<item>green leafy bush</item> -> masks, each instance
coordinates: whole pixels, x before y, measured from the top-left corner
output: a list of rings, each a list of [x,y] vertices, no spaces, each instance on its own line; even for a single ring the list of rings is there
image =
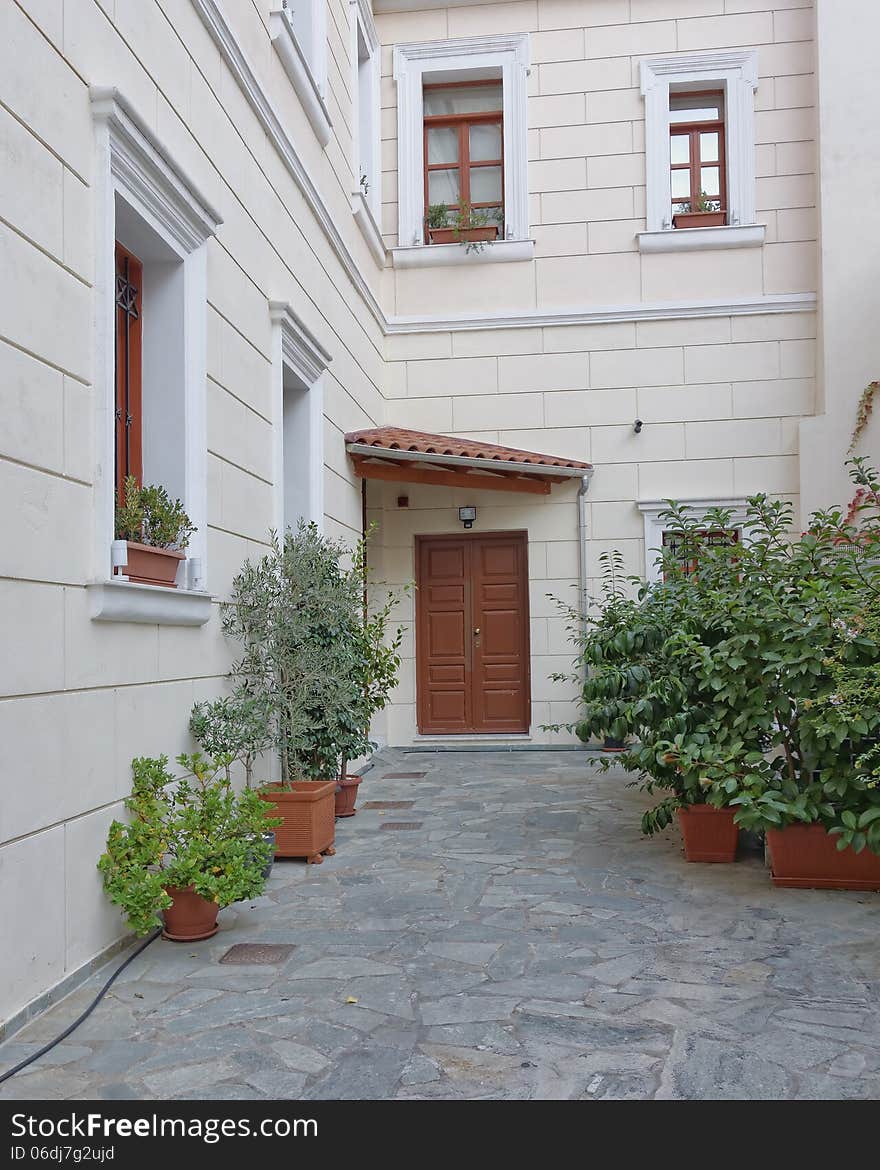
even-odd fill
[[[158,485],[140,486],[132,475],[126,478],[122,501],[117,503],[115,518],[115,539],[132,541],[158,548],[184,550],[196,530],[186,513],[180,500],[172,500],[165,489]]]
[[[251,790],[236,795],[226,775],[226,759],[211,760],[198,753],[177,757],[186,774],[176,779],[168,769],[168,757],[133,759],[133,789],[125,804],[130,816],[129,824],[114,820],[109,829],[106,851],[97,863],[110,901],[122,908],[134,933],[146,934],[156,927],[162,910],[173,903],[166,891],[169,887],[193,887],[197,893],[223,907],[236,901],[260,895],[264,886],[263,870],[272,855],[272,845],[262,835],[281,821],[266,815],[267,805]]]
[[[583,739],[599,734],[637,736],[639,743],[621,758],[650,794],[662,789],[671,793],[645,813],[643,828],[648,834],[668,824],[677,806],[700,802],[735,806],[739,825],[754,829],[817,821],[840,835],[842,844],[880,849],[877,783],[880,695],[873,684],[880,661],[880,628],[873,617],[880,593],[880,512],[877,475],[860,459],[852,463],[852,478],[866,489],[855,521],[834,509],[814,514],[807,532],[794,536],[791,505],[759,495],[749,499],[741,542],[717,540],[717,532],[731,529],[731,515],[722,509],[698,519],[672,503],[662,520],[677,547],[663,556],[663,580],[653,585],[619,581],[619,560],[607,561],[604,595],[574,631],[583,686],[583,714],[574,728]]]

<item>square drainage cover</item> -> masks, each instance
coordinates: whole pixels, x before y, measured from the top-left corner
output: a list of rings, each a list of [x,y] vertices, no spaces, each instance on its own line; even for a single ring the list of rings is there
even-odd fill
[[[218,961],[223,964],[277,964],[285,961],[295,948],[292,944],[245,944],[234,944]]]
[[[380,827],[381,830],[416,830],[423,827],[423,822],[385,822]]]
[[[361,809],[407,809],[413,807],[416,801],[408,800],[375,800],[366,802],[361,805]]]
[[[420,772],[394,772],[384,774],[383,779],[420,779],[426,776],[426,772],[422,771]]]

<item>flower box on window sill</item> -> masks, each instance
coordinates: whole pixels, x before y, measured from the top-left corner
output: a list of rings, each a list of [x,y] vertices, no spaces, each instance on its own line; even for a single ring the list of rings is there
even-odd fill
[[[498,235],[498,225],[486,225],[478,227],[458,229],[452,227],[436,228],[429,228],[429,235],[432,244],[443,244],[494,243]]]
[[[129,581],[141,584],[176,588],[176,577],[180,562],[185,559],[185,553],[179,551],[150,546],[128,540],[125,544],[127,552],[125,564],[117,566],[117,573],[126,576]]]
[[[722,211],[709,211],[707,212],[698,212],[678,213],[673,216],[673,224],[676,229],[688,229],[725,226],[726,212]]]

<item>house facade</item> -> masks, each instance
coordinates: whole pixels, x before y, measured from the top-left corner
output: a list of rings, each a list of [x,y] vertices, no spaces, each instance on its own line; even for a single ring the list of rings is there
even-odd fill
[[[549,677],[571,663],[565,622],[554,602],[595,586],[600,553],[620,548],[632,573],[652,576],[665,498],[740,509],[757,490],[791,499],[802,521],[811,509],[850,498],[844,466],[860,393],[877,371],[880,149],[874,127],[878,14],[870,0],[851,0],[849,20],[831,0],[524,0],[433,7],[415,0],[32,0],[1,0],[0,355],[0,785],[0,1018],[11,1029],[120,944],[121,920],[102,893],[94,865],[129,786],[131,757],[186,751],[191,704],[221,693],[234,650],[220,632],[219,609],[239,565],[301,516],[350,541],[374,523],[370,561],[381,579],[418,584],[399,607],[406,634],[400,684],[374,732],[391,745],[566,743],[542,727],[570,716],[573,693]],[[195,528],[172,587],[133,581],[114,535],[114,500],[128,474],[181,500]],[[880,447],[876,421],[859,440],[863,455]]]

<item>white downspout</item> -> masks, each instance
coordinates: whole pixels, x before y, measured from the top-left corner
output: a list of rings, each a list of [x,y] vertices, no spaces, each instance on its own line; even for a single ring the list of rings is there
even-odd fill
[[[582,621],[586,618],[586,539],[587,535],[586,524],[586,495],[590,488],[590,481],[594,475],[590,469],[580,480],[577,497],[578,517],[578,612]]]

